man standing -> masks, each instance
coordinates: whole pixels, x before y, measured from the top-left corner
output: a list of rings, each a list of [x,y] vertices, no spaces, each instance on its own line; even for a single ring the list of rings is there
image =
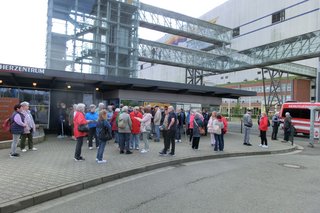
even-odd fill
[[[159,107],[160,106],[155,106],[155,114],[153,120],[155,127],[155,131],[156,137],[154,141],[156,142],[160,142],[160,127],[161,117],[162,119],[161,111]]]
[[[124,106],[123,108],[122,106],[122,112],[119,116],[118,121],[118,126],[119,140],[120,154],[126,153],[127,154],[132,154],[132,153],[129,148],[130,137],[131,133],[132,123],[130,117],[130,116],[128,113],[128,106]],[[126,150],[126,152],[123,151]]]
[[[289,112],[287,112],[285,113],[284,126],[284,140],[281,142],[288,142],[289,140],[290,135],[291,135],[293,127],[292,129],[292,127],[291,116]]]
[[[33,131],[34,133],[36,129],[34,121],[32,116],[29,110],[29,103],[27,102],[23,102],[19,105],[21,105],[21,112],[24,116],[24,120],[26,125],[24,128],[24,131],[22,135],[21,136],[21,140],[20,147],[22,152],[26,152],[25,145],[26,138],[28,138],[28,146],[29,150],[37,151],[37,148],[33,147]]]
[[[141,132],[140,130],[141,126],[141,124],[139,120],[135,118],[140,118],[141,120],[143,116],[139,111],[139,107],[137,106],[135,106],[132,112],[129,113],[132,124],[131,132],[130,143],[130,148],[134,149],[139,150],[139,140],[140,142],[139,136]]]
[[[169,150],[171,143],[171,153],[170,151],[169,155],[174,156],[175,154],[175,137],[177,125],[177,117],[174,111],[174,107],[173,106],[169,106],[168,109],[169,114],[168,119],[168,139],[165,150]]]
[[[277,140],[278,126],[279,128],[280,123],[279,112],[276,112],[274,116],[272,118],[272,134],[271,139],[273,140]]]
[[[243,145],[252,146],[252,145],[249,140],[250,140],[250,132],[253,125],[251,115],[251,110],[247,110],[247,111],[246,115],[245,113],[243,117],[244,131],[244,141]]]

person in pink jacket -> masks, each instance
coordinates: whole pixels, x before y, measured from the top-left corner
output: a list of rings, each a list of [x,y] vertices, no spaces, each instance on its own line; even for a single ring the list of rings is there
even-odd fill
[[[266,138],[266,133],[268,129],[268,118],[265,112],[263,112],[262,111],[260,120],[259,125],[259,127],[261,140],[261,144],[259,146],[264,148],[268,148],[267,137]]]

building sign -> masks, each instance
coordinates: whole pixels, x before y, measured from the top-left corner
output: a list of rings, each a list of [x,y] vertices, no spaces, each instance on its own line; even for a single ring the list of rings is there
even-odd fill
[[[17,98],[8,98],[4,97],[6,98],[0,98],[0,124],[2,125],[5,119],[6,119],[11,116],[14,110],[14,105],[18,104],[19,103],[19,99]],[[0,141],[12,139],[12,136],[10,132],[5,132],[1,125],[0,130]]]
[[[44,68],[38,68],[22,66],[15,65],[1,64],[0,65],[0,71],[8,72],[25,73],[29,73],[44,74],[45,70]]]

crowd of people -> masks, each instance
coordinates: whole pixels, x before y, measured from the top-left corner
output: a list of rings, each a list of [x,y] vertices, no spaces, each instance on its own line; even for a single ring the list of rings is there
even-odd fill
[[[176,109],[172,106],[165,107],[153,106],[121,106],[117,108],[112,105],[108,106],[100,102],[98,106],[91,104],[87,109],[85,104],[80,103],[72,106],[72,110],[68,113],[63,112],[59,117],[59,122],[63,121],[59,129],[63,134],[64,124],[62,124],[67,122],[72,127],[70,133],[76,142],[76,146],[74,156],[75,161],[82,161],[86,159],[81,155],[84,139],[88,144],[88,149],[92,150],[94,146],[97,150],[96,160],[98,164],[108,162],[103,158],[105,147],[108,141],[113,139],[118,144],[119,150],[119,154],[132,154],[134,150],[138,151],[143,154],[150,152],[150,140],[154,139],[154,142],[160,142],[160,138],[163,137],[163,148],[158,154],[162,156],[174,156],[176,152],[175,143],[182,143],[182,137],[188,135],[189,143],[194,151],[198,150],[201,136],[205,136],[210,133],[210,141],[214,151],[224,151],[224,136],[228,130],[228,120],[218,112],[214,111],[210,114],[205,110],[189,110],[186,112],[182,109]],[[16,150],[20,139],[20,147],[22,152],[26,152],[26,139],[28,142],[28,150],[36,151],[38,149],[33,146],[33,134],[36,129],[34,121],[29,109],[29,102],[23,102],[14,106],[14,112],[11,117],[11,126],[10,130],[13,136],[13,141],[11,147],[10,157],[20,157]],[[258,120],[261,142],[260,146],[263,148],[268,148],[268,143],[266,134],[270,125],[271,125],[266,113],[262,112]],[[242,118],[244,129],[244,145],[251,146],[250,139],[250,132],[253,125],[250,109],[248,110]],[[287,112],[284,121],[284,138],[283,142],[291,141],[293,144],[291,117]],[[271,139],[276,141],[280,122],[279,113],[275,113],[272,118],[272,132]],[[64,109],[65,105],[60,108]],[[61,138],[60,134],[57,138]]]
[[[206,111],[194,110],[190,110],[186,112],[182,109],[176,109],[172,106],[165,107],[155,106],[121,106],[116,109],[113,105],[105,106],[102,102],[97,107],[93,104],[89,106],[89,110],[85,113],[85,105],[79,102],[74,108],[73,119],[72,123],[73,129],[73,135],[77,141],[74,157],[75,161],[81,161],[85,160],[81,153],[81,149],[84,139],[87,138],[88,148],[93,150],[93,141],[95,141],[95,145],[97,149],[97,163],[107,163],[103,156],[106,141],[103,141],[99,136],[102,129],[106,128],[119,148],[119,154],[132,154],[134,150],[138,151],[143,154],[150,152],[150,142],[152,139],[156,142],[160,142],[160,138],[163,137],[163,148],[158,154],[162,156],[174,156],[176,151],[175,146],[176,143],[181,143],[184,135],[189,135],[189,142],[193,150],[198,150],[201,136],[209,133],[211,137],[211,143],[215,151],[223,151],[224,147],[224,141],[223,136],[227,131],[227,119],[217,112],[212,112],[211,117]],[[103,120],[105,115],[104,125],[97,125],[99,120]],[[87,130],[82,130],[79,128],[84,125],[87,125]]]
[[[267,133],[268,130],[270,126],[272,127],[271,140],[278,140],[278,132],[280,124],[281,120],[280,122],[279,112],[275,112],[275,113],[272,117],[271,123],[266,113],[267,112],[262,112],[258,117],[257,121],[258,123],[258,127],[260,131],[260,133],[259,137],[261,138],[261,142],[259,146],[263,148],[268,148]],[[286,143],[290,141],[293,146],[294,131],[294,127],[291,121],[291,116],[289,112],[285,112],[285,117],[283,123],[284,136],[284,140],[280,141]],[[253,126],[253,124],[251,116],[251,110],[247,110],[247,111],[243,116],[242,120],[244,128],[244,138],[243,145],[249,146],[253,146],[250,142],[250,135],[251,129]]]

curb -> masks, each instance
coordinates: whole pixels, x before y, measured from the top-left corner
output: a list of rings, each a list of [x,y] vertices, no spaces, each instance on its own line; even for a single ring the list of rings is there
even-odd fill
[[[269,151],[243,152],[227,153],[211,155],[207,155],[190,157],[183,157],[179,158],[169,157],[173,159],[170,161],[164,162],[141,166],[130,170],[122,171],[105,176],[74,183],[68,184],[55,188],[31,195],[18,199],[1,204],[0,205],[0,213],[10,213],[25,209],[42,203],[51,200],[82,190],[119,179],[134,175],[145,172],[169,166],[178,165],[184,163],[195,161],[201,161],[205,160],[226,158],[235,157],[251,156],[266,155],[286,153],[293,152],[301,149],[299,146],[295,145],[288,149]]]

